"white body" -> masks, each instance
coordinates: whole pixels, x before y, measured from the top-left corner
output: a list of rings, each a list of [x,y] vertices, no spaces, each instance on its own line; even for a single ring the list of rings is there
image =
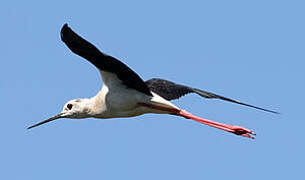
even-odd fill
[[[166,100],[158,95],[152,92],[153,97],[147,95],[130,88],[126,88],[118,78],[116,74],[110,73],[111,72],[100,71],[103,80],[103,84],[102,88],[97,95],[89,99],[89,103],[85,103],[88,105],[89,115],[96,118],[106,118],[129,117],[136,116],[148,113],[168,114],[169,112],[138,105],[138,103],[142,103],[159,106],[167,108],[176,109],[180,109],[174,105],[170,102]]]

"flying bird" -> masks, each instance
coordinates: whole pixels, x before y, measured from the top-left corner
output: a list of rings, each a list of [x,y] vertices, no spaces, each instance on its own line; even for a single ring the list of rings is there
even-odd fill
[[[78,119],[91,117],[103,119],[108,118],[131,117],[137,116],[148,113],[167,114],[179,116],[199,122],[234,134],[250,138],[255,138],[251,135],[256,135],[253,131],[239,126],[222,124],[196,116],[174,105],[170,101],[190,93],[195,93],[205,98],[215,99],[219,99],[269,112],[273,113],[277,112],[261,108],[228,98],[195,88],[190,87],[172,82],[167,80],[156,78],[151,79],[145,82],[132,70],[126,65],[117,59],[100,51],[93,45],[74,32],[66,23],[61,30],[61,39],[68,47],[71,51],[92,63],[99,71],[102,77],[103,85],[97,95],[91,98],[79,99],[74,99],[67,102],[64,106],[62,112],[46,120],[33,125],[27,128],[29,129],[57,119],[64,118]]]

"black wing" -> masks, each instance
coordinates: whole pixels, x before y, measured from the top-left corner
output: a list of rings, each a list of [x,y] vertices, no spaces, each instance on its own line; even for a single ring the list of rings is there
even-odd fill
[[[205,91],[174,83],[174,82],[156,78],[154,78],[145,82],[148,87],[149,87],[151,91],[159,95],[165,99],[168,100],[172,100],[177,99],[189,93],[195,93],[203,97],[212,99],[214,98],[223,100],[254,108],[265,111],[278,114],[278,112],[273,111],[254,106],[252,105],[246,104],[242,102],[228,98]]]
[[[101,52],[93,45],[78,35],[66,24],[61,28],[61,38],[64,43],[68,46],[71,51],[80,56],[86,59],[96,66],[99,70],[115,73],[118,77],[128,88],[132,88],[145,94],[152,96],[152,95],[149,89],[142,79],[132,70],[126,65],[115,58],[107,55]]]

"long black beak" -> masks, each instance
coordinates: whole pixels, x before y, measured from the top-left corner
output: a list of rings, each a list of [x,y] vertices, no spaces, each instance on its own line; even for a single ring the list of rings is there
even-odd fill
[[[30,129],[41,125],[54,120],[61,118],[63,118],[62,114],[63,116],[63,113],[60,113],[44,121],[42,121],[27,128],[28,129]]]

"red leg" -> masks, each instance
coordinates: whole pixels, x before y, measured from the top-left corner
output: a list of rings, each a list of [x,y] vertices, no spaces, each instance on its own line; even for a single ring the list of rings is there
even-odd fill
[[[216,128],[221,129],[228,132],[234,133],[234,134],[250,138],[254,139],[254,137],[253,136],[249,136],[251,135],[249,134],[256,135],[254,132],[248,129],[244,128],[240,126],[238,126],[228,125],[216,122],[199,117],[198,117],[187,112],[182,110],[180,110],[177,115],[183,116],[183,117],[194,120],[196,121]]]
[[[155,105],[147,104],[143,103],[139,103],[139,105],[148,107],[165,111],[171,112],[172,114],[181,116],[185,118],[194,120],[201,123],[226,131],[238,135],[254,139],[254,137],[249,134],[256,135],[254,132],[248,129],[238,126],[228,125],[216,122],[199,117],[180,109],[168,108]]]

